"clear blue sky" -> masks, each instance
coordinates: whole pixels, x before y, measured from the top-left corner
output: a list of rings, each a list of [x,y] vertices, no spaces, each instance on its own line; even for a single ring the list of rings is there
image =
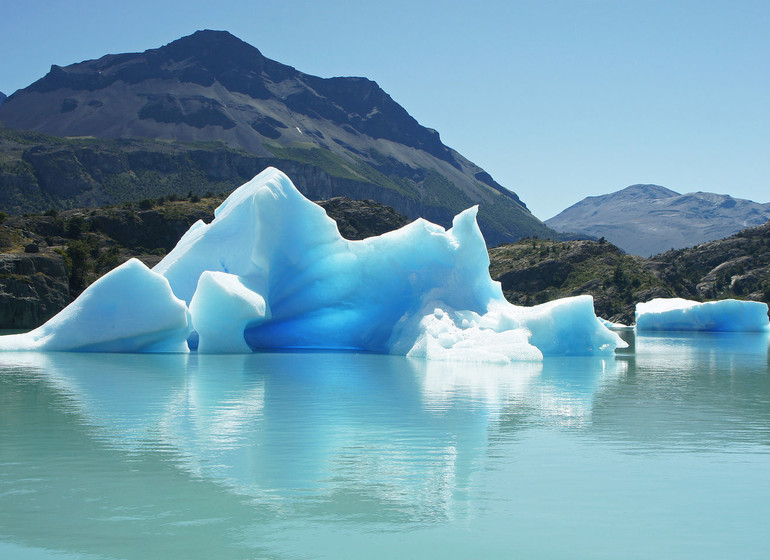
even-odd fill
[[[227,30],[261,50],[267,56],[305,72],[325,77],[355,75],[373,79],[422,124],[439,130],[444,142],[487,170],[498,182],[517,192],[538,218],[547,219],[586,196],[608,193],[635,183],[656,183],[680,192],[702,190],[770,202],[770,1],[669,0],[665,1],[556,0],[459,2],[453,1],[248,1],[212,0],[107,2],[83,0],[0,0],[0,91],[9,94],[45,75],[51,64],[66,65],[110,53],[135,52],[160,46],[202,28]]]

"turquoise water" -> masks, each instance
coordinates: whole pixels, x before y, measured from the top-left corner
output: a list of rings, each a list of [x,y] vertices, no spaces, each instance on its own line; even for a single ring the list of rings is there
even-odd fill
[[[507,366],[432,363],[399,357],[349,353],[267,353],[244,356],[162,355],[6,354],[0,356],[0,559],[277,558],[768,558],[770,549],[770,382],[767,335],[697,335],[637,336],[633,350],[611,358],[547,359],[544,363]]]

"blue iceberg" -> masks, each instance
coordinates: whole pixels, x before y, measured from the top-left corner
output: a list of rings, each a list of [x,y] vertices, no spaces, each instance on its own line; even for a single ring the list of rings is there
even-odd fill
[[[729,299],[702,303],[679,298],[659,298],[643,303],[636,304],[635,314],[637,331],[701,331],[724,332],[764,332],[770,330],[770,323],[767,303]]]
[[[595,316],[591,296],[568,298],[529,308],[514,306],[504,299],[500,285],[489,277],[486,245],[476,222],[476,206],[458,214],[449,230],[421,219],[395,231],[360,241],[345,240],[322,208],[303,197],[284,173],[270,167],[235,191],[216,211],[212,223],[196,222],[167,256],[151,271],[135,260],[118,267],[91,286],[57,317],[30,333],[0,337],[0,350],[32,350],[142,352],[188,352],[187,338],[200,353],[243,353],[261,349],[327,349],[366,351],[454,361],[507,362],[542,359],[543,355],[582,355],[610,353],[626,344]]]

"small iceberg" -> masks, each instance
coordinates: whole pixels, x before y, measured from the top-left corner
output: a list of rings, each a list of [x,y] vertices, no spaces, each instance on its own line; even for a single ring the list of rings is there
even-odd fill
[[[717,301],[699,302],[676,298],[658,298],[645,303],[637,303],[635,313],[637,331],[700,331],[723,332],[763,332],[770,331],[770,323],[767,303],[729,299]]]
[[[162,261],[151,270],[136,260],[123,264],[86,289],[77,300],[43,326],[29,333],[0,338],[0,350],[135,352],[187,352],[189,346],[201,353],[244,353],[262,349],[335,349],[397,354],[439,360],[506,363],[542,359],[544,355],[576,355],[609,354],[626,344],[595,316],[591,296],[570,297],[527,309],[506,302],[500,284],[490,279],[488,253],[476,220],[476,206],[458,214],[449,230],[421,218],[396,231],[360,241],[345,240],[322,208],[303,197],[285,174],[270,167],[232,193],[216,211],[212,223],[196,222]]]

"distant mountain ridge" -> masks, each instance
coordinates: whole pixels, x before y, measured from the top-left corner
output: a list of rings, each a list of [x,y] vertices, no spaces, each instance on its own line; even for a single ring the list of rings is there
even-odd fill
[[[761,225],[770,220],[770,202],[764,204],[720,194],[701,192],[682,194],[658,185],[637,184],[607,195],[588,197],[546,221],[547,225],[561,232],[571,232],[606,239],[629,253],[644,256],[651,256],[668,250],[694,246],[704,242],[727,237],[745,228]]]
[[[6,94],[0,91],[0,104],[1,106],[7,97]]]
[[[8,127],[64,137],[145,138],[183,142],[224,142],[228,147],[264,158],[283,158],[321,167],[332,175],[380,187],[384,196],[364,195],[390,205],[411,218],[421,216],[448,227],[454,214],[474,204],[480,204],[479,222],[490,245],[527,236],[553,236],[553,232],[529,212],[517,195],[498,184],[487,172],[442,143],[438,132],[421,125],[373,81],[357,77],[318,78],[264,57],[259,50],[224,31],[204,30],[143,53],[116,54],[63,67],[54,65],[46,76],[10,96],[0,108],[0,121]],[[329,192],[329,196],[344,195],[353,196],[351,192]]]

